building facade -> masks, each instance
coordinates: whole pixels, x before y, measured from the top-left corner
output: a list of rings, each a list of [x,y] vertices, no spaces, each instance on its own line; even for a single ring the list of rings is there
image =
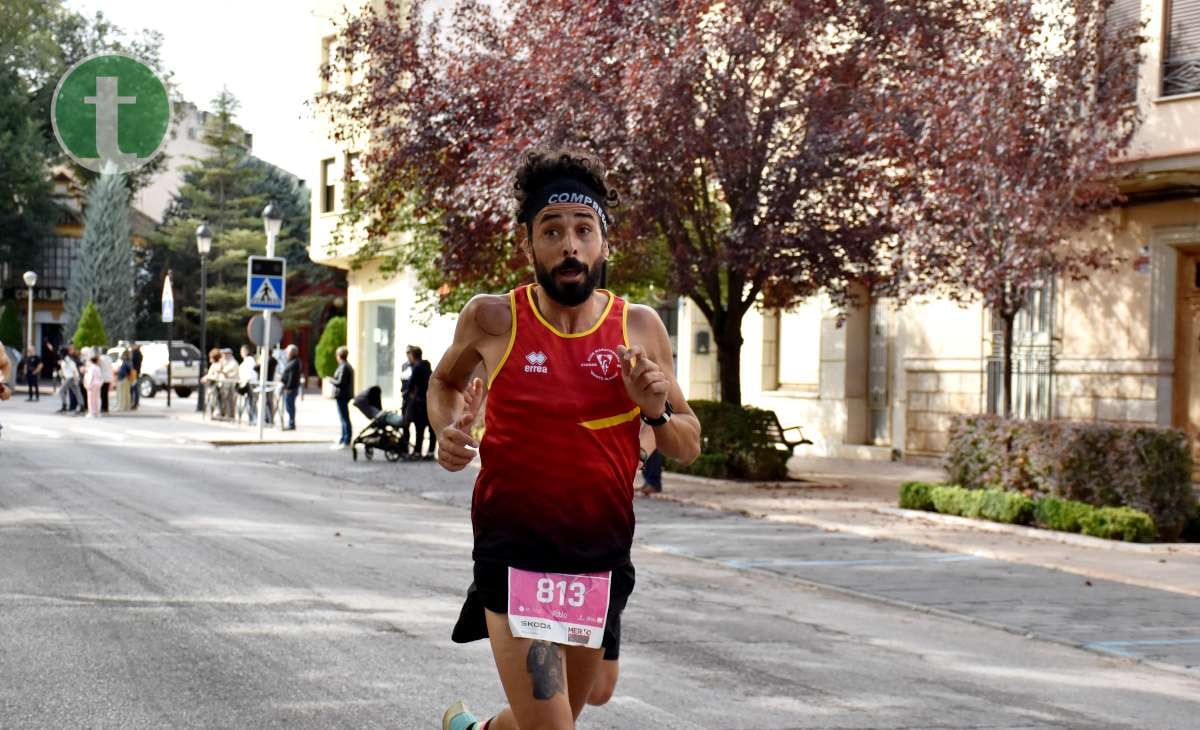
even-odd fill
[[[1128,259],[1116,272],[1101,273],[1084,282],[1049,281],[1031,297],[1015,325],[1013,408],[1018,416],[1182,427],[1196,439],[1200,432],[1200,214],[1200,0],[1119,0],[1113,11],[1132,23],[1140,19],[1147,37],[1137,94],[1144,121],[1133,143],[1121,184],[1128,201],[1113,212],[1115,248]],[[953,416],[1002,410],[1000,328],[983,307],[930,299],[898,308],[890,299],[864,300],[861,308],[839,313],[820,295],[785,313],[753,308],[743,319],[742,394],[745,403],[775,410],[785,426],[801,425],[814,444],[807,451],[818,455],[879,459],[942,454]],[[412,321],[417,283],[408,275],[385,277],[371,266],[350,273],[349,324],[351,357],[366,380],[398,393],[398,344],[420,344],[434,361],[449,341],[454,318],[436,318],[426,327]],[[703,316],[693,304],[683,299],[667,316],[677,340],[677,375],[689,399],[720,397],[715,343]],[[349,268],[349,253],[327,249],[336,220],[341,170],[353,161],[353,151],[325,145],[314,165],[313,259]],[[331,52],[332,35],[327,19],[313,37],[314,67]],[[338,11],[335,2],[323,5],[326,19]]]

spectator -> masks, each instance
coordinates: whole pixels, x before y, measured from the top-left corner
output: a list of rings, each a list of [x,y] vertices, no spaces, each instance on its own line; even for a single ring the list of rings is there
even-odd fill
[[[277,361],[275,357],[268,353],[263,353],[267,361],[267,371],[266,382],[269,388],[275,382],[277,366]],[[265,400],[265,419],[268,424],[274,422],[275,408],[275,403],[269,390]],[[260,370],[260,364],[255,364],[254,369],[256,382],[258,381]],[[255,402],[257,406],[257,391],[255,391]]]
[[[221,368],[219,388],[221,413],[224,417],[232,419],[236,414],[236,387],[239,375],[239,365],[231,348],[224,348],[221,352]]]
[[[430,429],[430,437],[429,452],[422,457],[422,449],[425,433],[429,428],[426,399],[429,382],[432,371],[430,363],[422,358],[422,351],[420,347],[408,346],[407,355],[412,366],[412,372],[409,389],[410,398],[408,407],[404,414],[405,429],[409,423],[415,428],[413,449],[410,459],[415,460],[419,459],[434,460],[435,438]]]
[[[43,346],[42,362],[43,366],[43,374],[50,376],[52,382],[59,377],[58,367],[59,355],[58,349],[50,340],[45,340]],[[56,388],[60,383],[54,382]]]
[[[205,409],[209,417],[221,417],[222,415],[219,411],[220,393],[219,389],[223,368],[221,350],[215,347],[210,349],[208,355],[209,367],[204,377],[206,402]]]
[[[240,350],[242,359],[238,369],[238,381],[237,390],[250,423],[255,423],[257,416],[257,394],[256,385],[258,381],[257,368],[253,351],[249,346],[243,345]]]
[[[133,371],[130,352],[126,349],[121,352],[115,378],[115,382],[118,399],[118,409],[122,411],[130,411],[132,406],[130,379]]]
[[[98,365],[100,370],[101,384],[100,398],[101,400],[101,410],[104,414],[109,412],[109,394],[113,384],[115,375],[113,363],[110,357],[101,349],[97,348]]]
[[[103,382],[99,356],[95,354],[93,349],[89,347],[88,352],[92,353],[88,359],[88,364],[84,378],[84,385],[87,392],[87,403],[88,411],[87,418],[97,418],[101,416],[101,394]]]
[[[284,408],[287,419],[287,423],[281,430],[295,430],[295,402],[303,379],[298,346],[289,344],[285,351],[287,357],[281,377],[281,384],[283,391]]]
[[[39,380],[43,367],[41,359],[37,355],[36,350],[30,345],[26,350],[26,356],[21,362],[21,371],[28,388],[28,392],[27,401],[36,401],[40,400],[40,395]]]
[[[354,369],[348,362],[348,347],[342,346],[336,350],[338,366],[331,379],[334,390],[334,396],[341,427],[341,433],[339,441],[332,447],[335,449],[345,449],[351,444],[351,425],[348,405],[354,394]]]
[[[69,345],[59,362],[59,369],[62,381],[59,391],[61,402],[60,413],[73,412],[83,403],[83,397],[80,388],[80,371],[74,356],[73,345]]]
[[[132,410],[137,410],[140,400],[140,377],[142,370],[143,355],[139,344],[136,343],[131,346],[131,363],[133,371],[133,383],[131,393]]]

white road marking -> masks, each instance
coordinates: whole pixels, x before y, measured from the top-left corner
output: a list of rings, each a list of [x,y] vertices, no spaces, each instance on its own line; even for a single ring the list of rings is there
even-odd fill
[[[57,439],[61,438],[61,434],[51,430],[35,426],[27,426],[15,424],[4,425],[6,428],[16,432],[27,433],[31,435],[49,437],[47,438]]]

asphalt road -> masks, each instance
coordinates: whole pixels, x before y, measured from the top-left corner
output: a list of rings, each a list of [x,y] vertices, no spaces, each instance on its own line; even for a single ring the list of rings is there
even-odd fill
[[[450,475],[429,464],[350,463],[349,456],[305,445],[222,449],[177,442],[178,423],[164,419],[63,419],[9,403],[0,416],[0,688],[0,728],[333,727],[436,728],[443,708],[459,696],[486,712],[503,702],[486,644],[454,645],[447,638],[470,577],[469,494],[474,471]],[[1194,600],[1117,585],[1081,586],[1078,577],[639,500],[638,585],[625,616],[621,683],[611,704],[585,712],[580,728],[1195,728],[1200,711],[1200,679],[1184,667],[1196,663],[1187,638],[1200,635]],[[1148,656],[1178,669],[1170,671],[1023,635],[1025,633]]]

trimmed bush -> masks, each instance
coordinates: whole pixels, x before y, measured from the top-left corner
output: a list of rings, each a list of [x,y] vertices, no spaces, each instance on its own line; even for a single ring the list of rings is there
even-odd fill
[[[1077,533],[1081,531],[1083,520],[1091,515],[1097,508],[1082,502],[1048,497],[1038,500],[1035,505],[1034,518],[1037,524],[1045,528],[1059,531]]]
[[[347,343],[347,325],[346,318],[338,316],[329,319],[316,346],[315,357],[315,364],[318,375],[323,378],[332,377],[337,367],[336,350]]]
[[[701,453],[693,463],[687,466],[683,466],[671,459],[665,460],[664,468],[676,472],[711,478],[727,478],[729,474],[725,454],[709,454]]]
[[[929,511],[935,511],[934,503],[930,494],[935,485],[925,482],[911,481],[901,484],[899,495],[899,507],[906,509]]]
[[[732,478],[765,481],[785,479],[787,475],[786,463],[791,454],[765,440],[762,423],[773,415],[770,411],[708,400],[688,401],[701,424],[701,455],[691,466],[684,467],[669,459],[664,467],[671,471],[718,478]]]
[[[1034,497],[1055,497],[1083,502],[1098,507],[1130,507],[1149,514],[1163,540],[1175,540],[1190,522],[1197,503],[1191,484],[1192,459],[1187,436],[1181,430],[1093,423],[1007,420],[993,416],[970,416],[955,419],[950,432],[947,466],[951,479],[967,488],[1016,490]]]
[[[85,347],[104,347],[107,343],[107,337],[101,317],[93,303],[89,300],[83,311],[79,323],[72,339],[76,347],[81,349]]]
[[[1094,510],[1080,521],[1082,534],[1108,539],[1121,540],[1128,542],[1151,542],[1158,536],[1154,523],[1147,514],[1127,507],[1102,507]]]
[[[931,499],[937,512],[944,514],[973,518],[981,517],[985,495],[985,490],[971,490],[956,486],[935,486],[930,493]]]
[[[1181,539],[1190,542],[1200,542],[1200,506],[1198,506],[1191,520],[1181,536]]]
[[[995,490],[985,490],[981,508],[981,516],[989,520],[1001,523],[1027,525],[1031,523],[1035,508],[1034,501],[1022,493],[1009,491]]]
[[[5,303],[0,303],[0,341],[9,346],[24,350],[21,346],[23,339],[17,312],[19,305],[14,299]]]

